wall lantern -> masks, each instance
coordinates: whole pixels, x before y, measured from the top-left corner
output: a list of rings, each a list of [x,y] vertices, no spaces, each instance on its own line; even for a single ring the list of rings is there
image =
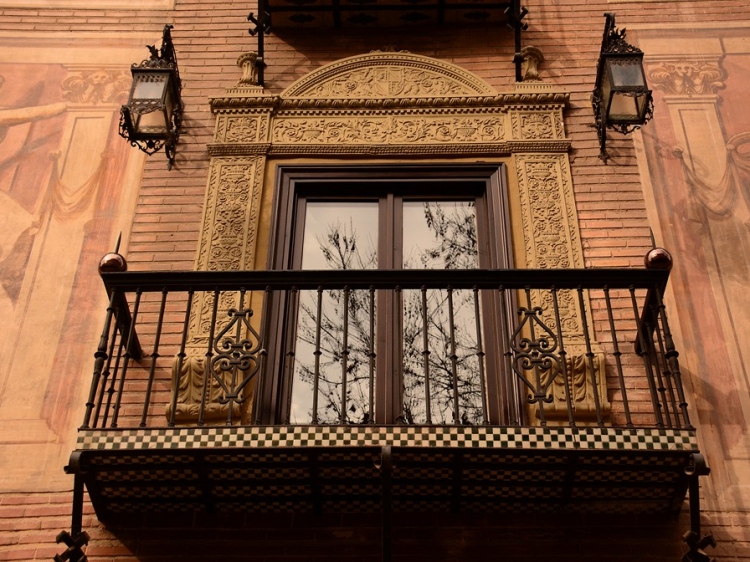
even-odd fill
[[[600,147],[600,158],[606,163],[609,156],[606,150],[606,128],[613,129],[623,134],[628,134],[646,123],[653,116],[653,103],[652,92],[648,88],[643,67],[643,52],[625,41],[625,30],[616,30],[615,25],[615,14],[605,13],[606,21],[601,51],[598,62],[595,88],[591,98],[595,116],[595,121]]]
[[[154,46],[147,46],[151,54],[150,58],[138,64],[133,64],[131,68],[133,80],[127,104],[121,107],[120,135],[150,156],[164,147],[168,162],[168,170],[172,169],[182,116],[181,84],[175,52],[171,37],[172,24],[164,26],[161,49],[157,50]]]

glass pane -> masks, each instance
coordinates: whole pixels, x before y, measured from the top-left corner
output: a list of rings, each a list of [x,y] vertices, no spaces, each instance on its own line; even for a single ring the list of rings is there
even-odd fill
[[[406,422],[421,424],[428,423],[441,424],[466,423],[477,424],[482,422],[481,382],[479,378],[479,358],[477,354],[477,323],[473,290],[457,290],[450,293],[446,290],[403,291],[403,345],[404,367],[403,412]],[[479,267],[475,208],[473,201],[424,201],[420,202],[405,202],[403,207],[404,229],[403,267],[411,269],[470,269]],[[427,410],[429,394],[429,417]]]
[[[349,423],[364,423],[369,421],[371,377],[370,360],[370,347],[374,340],[374,317],[371,322],[369,291],[352,291],[347,295],[342,290],[322,292],[318,315],[318,291],[300,291],[299,301],[291,414],[290,421],[294,423],[339,423],[345,410],[345,421]],[[302,269],[377,269],[378,202],[307,202],[302,253]],[[314,401],[313,396],[316,383],[318,388],[317,417],[313,417]],[[346,389],[344,394],[344,368],[346,372]],[[319,354],[316,370],[316,350]],[[348,353],[344,353],[344,339]]]
[[[166,126],[164,112],[157,109],[157,110],[138,115],[136,122],[135,128],[138,133],[145,134],[165,134],[169,131]]]
[[[645,82],[642,69],[641,62],[638,58],[627,58],[611,58],[607,60],[612,78],[612,83],[614,88],[629,87],[645,87]]]
[[[639,122],[639,111],[636,102],[637,98],[632,95],[613,93],[612,100],[609,112],[609,119],[613,122]]]
[[[148,100],[161,100],[169,74],[162,74],[160,75],[151,75],[138,77],[133,94],[133,99]]]

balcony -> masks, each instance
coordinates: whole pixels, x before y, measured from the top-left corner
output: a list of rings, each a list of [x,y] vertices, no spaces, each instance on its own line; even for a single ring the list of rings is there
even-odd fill
[[[101,273],[110,298],[79,439],[68,468],[87,489],[100,520],[111,520],[121,514],[167,511],[346,512],[386,511],[479,512],[558,511],[668,513],[681,509],[697,443],[688,415],[679,367],[662,298],[668,270],[594,269],[590,270],[292,271]]]

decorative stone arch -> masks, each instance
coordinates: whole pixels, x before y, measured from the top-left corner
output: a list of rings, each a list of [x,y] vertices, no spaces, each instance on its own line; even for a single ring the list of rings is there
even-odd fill
[[[401,52],[375,52],[335,61],[308,74],[277,95],[269,95],[252,81],[248,67],[237,85],[221,97],[211,99],[211,108],[217,117],[214,140],[208,147],[211,161],[198,251],[195,264],[196,270],[238,270],[264,267],[256,261],[258,235],[263,228],[261,202],[272,200],[262,192],[274,185],[265,179],[271,163],[282,163],[288,158],[329,159],[344,156],[364,162],[371,158],[449,160],[479,157],[484,161],[504,162],[508,168],[516,267],[537,268],[582,268],[584,264],[568,156],[571,142],[565,135],[563,112],[570,95],[540,82],[516,84],[512,91],[500,93],[480,78],[455,65],[424,56]],[[190,333],[193,346],[204,350],[210,323],[211,302],[202,299],[195,303]],[[580,324],[580,316],[572,302],[564,313],[568,320]],[[252,58],[242,55],[237,64],[246,68]]]

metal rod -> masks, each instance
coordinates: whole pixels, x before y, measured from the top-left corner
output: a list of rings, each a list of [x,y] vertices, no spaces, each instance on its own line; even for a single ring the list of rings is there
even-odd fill
[[[168,292],[164,289],[162,295],[157,323],[154,346],[151,358],[151,364],[144,401],[144,403],[140,427],[146,427],[146,422],[148,411],[150,404],[151,394],[157,361],[159,357],[159,348],[166,302]]]
[[[112,401],[116,391],[115,392],[116,383],[118,379],[120,365],[125,347],[125,339],[122,333],[120,335],[118,349],[114,367],[110,381],[109,387],[107,390],[107,402],[104,410],[104,414],[102,420],[101,427],[106,427],[112,405]]]
[[[170,417],[168,423],[168,427],[174,427],[176,416],[177,401],[179,392],[182,367],[186,356],[185,351],[187,339],[190,314],[194,292],[191,288],[188,292],[188,296],[183,324],[181,344],[179,353],[177,354],[178,360],[176,374],[172,391]]]
[[[375,423],[374,415],[375,385],[376,354],[375,349],[375,290],[372,286],[369,291],[370,328],[369,335],[369,351],[368,355],[369,359],[369,394],[368,417],[369,423]]]
[[[505,375],[506,379],[510,379],[513,372],[512,362],[513,336],[513,332],[511,331],[511,337],[505,342],[506,348],[503,354],[505,363]],[[502,331],[504,332],[509,329],[508,312],[506,309],[507,300],[506,299],[506,289],[501,285],[498,290],[500,294],[500,304],[501,323]],[[517,426],[521,424],[520,412],[515,401],[512,405],[511,424]],[[511,380],[515,381],[515,377]]]
[[[380,467],[382,482],[381,509],[382,557],[382,562],[391,562],[392,540],[392,475],[393,467],[391,446],[387,445],[382,447]]]
[[[677,428],[681,428],[681,425],[674,387],[672,374],[666,358],[666,352],[661,330],[656,330],[657,341],[659,348],[659,356],[661,359],[661,367],[664,377],[667,392],[669,399],[665,397],[664,399],[667,406],[666,410],[669,427],[672,427],[672,416],[674,419],[674,424]],[[658,318],[657,325],[658,327]]]
[[[620,352],[616,328],[613,315],[610,292],[609,288],[605,286],[604,292],[613,344],[614,349],[613,354],[615,358],[616,365],[619,383],[622,395],[623,404],[627,427],[633,427],[624,375],[621,358],[622,353]]]
[[[644,322],[642,322],[635,295],[635,288],[631,286],[630,291],[632,305],[637,326],[637,333],[638,341],[637,352],[642,358],[646,372],[655,418],[656,424],[659,428],[664,426],[663,420],[654,382],[654,376],[648,350],[646,339]]]
[[[130,323],[128,336],[123,359],[123,367],[119,382],[116,399],[113,411],[111,426],[113,428],[117,428],[119,413],[121,406],[125,382],[130,361],[132,356],[131,352],[136,335],[136,330],[135,330],[142,292],[137,290],[134,304],[132,317]]]
[[[198,421],[199,427],[205,424],[204,420],[206,403],[211,395],[209,390],[213,381],[213,367],[212,363],[215,334],[216,322],[220,298],[220,292],[216,289],[213,293],[213,303],[210,328],[205,358],[203,381]]]
[[[428,320],[427,297],[427,289],[423,286],[421,292],[421,304],[423,331],[423,350],[422,350],[425,381],[425,397],[426,419],[426,424],[432,424],[431,411],[431,397],[430,364],[429,336],[428,333],[429,327]]]
[[[665,379],[668,375],[669,371],[666,361],[663,343],[658,325],[658,317],[654,314],[652,315],[654,328],[653,334],[656,338],[659,351],[653,341],[653,336],[650,343],[649,351],[651,355],[658,385],[657,390],[662,408],[666,427],[673,428],[670,404],[667,395]],[[679,420],[676,420],[676,425],[679,425]]]
[[[94,355],[95,361],[93,376],[83,422],[81,428],[86,429],[90,427],[91,417],[94,406],[98,387],[105,361],[108,357],[107,351],[110,328],[114,312],[114,304],[117,293],[113,291],[110,297],[109,305],[106,313],[104,327],[101,334],[98,348]]]
[[[572,395],[567,365],[567,353],[564,346],[564,340],[562,328],[562,324],[559,310],[558,291],[554,286],[551,290],[553,301],[553,305],[557,330],[557,334],[560,350],[558,354],[560,356],[560,360],[564,382],[564,386],[566,398],[566,403],[570,427],[575,427],[576,423],[574,417],[572,401]]]
[[[453,392],[454,424],[461,424],[461,418],[459,408],[459,401],[457,363],[458,358],[456,352],[455,329],[453,299],[453,289],[449,286],[447,289],[448,296],[449,316],[449,323],[451,372],[452,376]]]
[[[97,428],[105,393],[107,389],[107,384],[111,371],[111,365],[114,354],[114,348],[118,340],[117,336],[118,332],[117,316],[116,312],[114,317],[115,321],[111,327],[111,334],[108,352],[108,356],[101,377],[101,381],[99,384],[99,395],[97,399],[92,425],[93,428]],[[118,357],[122,350],[122,338],[120,338],[121,344],[118,353]]]
[[[348,342],[349,314],[349,288],[345,287],[343,291],[344,298],[343,319],[343,337],[341,353],[342,361],[342,378],[341,401],[341,406],[340,423],[344,424],[347,423],[347,385],[349,346]]]
[[[477,352],[479,373],[483,423],[488,425],[487,402],[487,394],[485,376],[485,353],[483,347],[483,341],[481,319],[481,313],[479,303],[479,293],[478,288],[474,287],[473,291],[474,301],[474,310],[477,340]]]
[[[539,396],[542,386],[541,377],[541,373],[539,369],[538,363],[534,362],[533,367],[535,379],[535,389],[534,389],[536,401],[539,409],[540,425],[545,427],[547,423],[544,408],[544,400]],[[530,287],[525,287],[525,292],[527,308],[527,315],[531,316],[536,313],[533,310]],[[531,338],[532,341],[536,341],[536,331],[534,327],[534,322],[529,322],[529,326]]]
[[[74,473],[74,480],[73,499],[72,510],[71,535],[75,540],[82,531],[83,504],[84,498],[84,487],[83,476],[79,473]]]
[[[669,363],[672,374],[675,380],[677,394],[680,401],[679,406],[682,412],[685,428],[692,429],[687,407],[678,360],[678,353],[676,350],[667,318],[666,311],[663,301],[663,297],[661,287],[654,287],[654,292],[656,299],[664,337],[664,342],[666,351],[665,355]]]
[[[318,421],[318,398],[319,390],[320,368],[320,358],[322,354],[321,350],[322,302],[323,289],[318,286],[317,293],[317,304],[316,308],[317,312],[316,321],[314,360],[313,396],[312,413],[312,423],[317,425]]]
[[[603,427],[604,423],[601,411],[601,406],[598,387],[597,374],[594,362],[594,354],[592,350],[591,340],[583,294],[583,288],[579,287],[577,291],[580,311],[582,320],[583,332],[586,348],[586,354],[591,375],[592,388],[595,404],[598,425]]]

